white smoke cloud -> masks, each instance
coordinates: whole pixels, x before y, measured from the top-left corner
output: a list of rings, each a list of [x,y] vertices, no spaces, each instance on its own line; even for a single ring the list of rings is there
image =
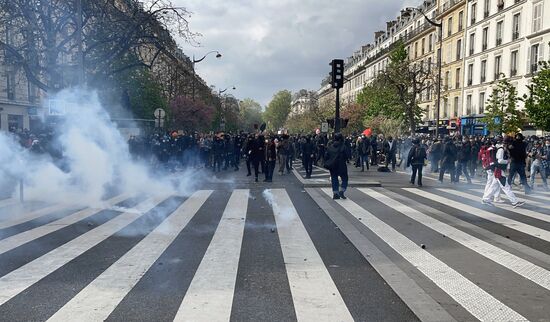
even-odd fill
[[[102,106],[96,92],[68,88],[52,98],[65,104],[65,113],[62,123],[56,126],[56,143],[63,153],[62,166],[48,155],[36,155],[21,147],[12,135],[0,132],[0,177],[11,183],[15,198],[18,188],[12,183],[22,178],[24,182],[26,200],[37,200],[55,203],[61,202],[93,207],[102,204],[102,200],[113,190],[135,196],[144,195],[153,196],[190,193],[197,180],[197,172],[194,173],[194,180],[190,180],[191,175],[187,172],[179,174],[177,178],[164,176],[152,175],[147,165],[133,161],[129,152],[128,145],[107,112]]]

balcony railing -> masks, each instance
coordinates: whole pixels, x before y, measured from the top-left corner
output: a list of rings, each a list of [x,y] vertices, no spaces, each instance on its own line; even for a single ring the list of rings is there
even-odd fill
[[[502,44],[502,38],[497,38],[496,41],[496,46],[498,46]]]
[[[480,78],[481,83],[484,83],[486,80],[486,76],[485,75],[481,75],[481,80]]]
[[[474,48],[470,48],[469,53],[470,56],[474,54]]]
[[[514,32],[513,35],[513,40],[515,40],[519,39],[520,34],[518,33],[520,32]]]
[[[473,80],[472,79],[468,79],[467,84],[469,86],[471,86],[473,84]]]
[[[534,63],[536,64],[531,64],[530,71],[532,74],[537,72],[538,68],[538,64]]]
[[[484,18],[487,18],[489,15],[489,11],[484,11]]]
[[[483,43],[482,46],[482,50],[486,50],[488,48],[488,44],[487,43]]]

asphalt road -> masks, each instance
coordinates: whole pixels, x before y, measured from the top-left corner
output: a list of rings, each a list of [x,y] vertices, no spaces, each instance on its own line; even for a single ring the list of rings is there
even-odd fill
[[[470,321],[474,320],[515,321],[521,320],[550,321],[550,210],[550,193],[542,192],[527,196],[517,193],[527,204],[520,209],[504,204],[483,207],[480,202],[481,177],[476,184],[442,185],[427,175],[422,188],[410,185],[406,174],[369,171],[362,174],[350,167],[352,181],[381,181],[382,187],[350,187],[347,200],[333,201],[329,187],[307,188],[293,174],[275,175],[273,183],[255,183],[243,170],[194,178],[199,184],[186,196],[130,196],[110,199],[111,207],[88,209],[29,202],[22,206],[16,200],[0,199],[0,321],[186,321],[350,321]],[[316,168],[313,179],[327,178],[326,170]],[[303,173],[296,163],[297,174]]]

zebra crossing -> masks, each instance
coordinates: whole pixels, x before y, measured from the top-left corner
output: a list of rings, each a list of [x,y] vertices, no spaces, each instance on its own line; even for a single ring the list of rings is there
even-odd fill
[[[550,315],[550,264],[550,200],[543,194],[531,197],[525,208],[515,209],[505,204],[491,207],[481,205],[479,187],[462,190],[443,188],[424,189],[391,187],[349,189],[348,200],[332,201],[330,188],[308,188],[306,194],[298,188],[214,190],[198,190],[187,196],[114,196],[96,208],[84,208],[68,204],[50,205],[0,220],[0,320],[86,321],[123,320],[192,321],[264,320],[268,313],[274,320],[323,321],[402,320],[442,320],[441,315],[419,314],[425,312],[445,311],[449,318],[461,321],[546,321]],[[381,278],[375,271],[391,267],[402,272],[415,287],[416,295],[399,293],[398,281]],[[331,209],[356,228],[357,235],[350,238],[351,231],[335,225],[325,214]],[[388,257],[382,262],[367,253],[374,251],[359,243],[348,243],[363,237]],[[276,287],[280,301],[260,296]],[[418,291],[434,299],[433,304],[410,300],[421,297]],[[265,240],[275,241],[276,245],[265,246]],[[262,261],[274,263],[273,267],[262,266]],[[10,212],[8,203],[0,211]]]

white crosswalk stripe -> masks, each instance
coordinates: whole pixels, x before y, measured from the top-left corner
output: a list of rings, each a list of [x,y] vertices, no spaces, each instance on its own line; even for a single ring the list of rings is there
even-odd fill
[[[55,204],[26,213],[22,214],[15,214],[13,219],[8,220],[0,222],[0,229],[3,229],[11,227],[42,217],[65,209],[68,209],[72,206],[68,204]]]
[[[288,195],[284,189],[275,189],[271,191],[273,195],[272,205],[282,250],[297,317],[299,321],[354,321],[341,296],[300,219]]]
[[[0,201],[0,208],[4,207],[8,207],[14,205],[18,203],[18,202],[19,201],[14,198],[9,198],[1,200]]]
[[[233,297],[241,247],[245,224],[249,194],[249,190],[235,190],[228,203],[218,227],[186,294],[176,315],[174,321],[229,321],[230,317]]]
[[[0,278],[0,305],[12,298],[57,269],[112,235],[138,218],[153,208],[166,198],[162,197],[147,200],[135,207],[139,211],[133,212],[123,213],[110,221],[82,235],[44,255],[38,258]]]
[[[357,219],[361,218],[361,223],[374,233],[426,276],[474,316],[482,321],[526,321],[527,319],[498,300],[437,258],[420,248],[412,241],[362,207],[350,200],[343,200],[338,202],[347,211]],[[332,193],[331,189],[322,189],[329,197]]]
[[[529,262],[519,257],[514,255],[473,236],[424,214],[419,211],[391,198],[371,189],[359,189],[360,191],[383,203],[387,206],[396,210],[406,216],[454,240],[468,248],[478,253],[528,279],[536,283],[545,288],[550,290],[550,271]]]
[[[541,239],[546,241],[550,241],[550,231],[549,231],[536,227],[493,213],[459,202],[440,196],[436,194],[412,188],[405,188],[405,190],[448,206],[458,209],[467,213],[493,222],[504,226]]]
[[[98,213],[101,209],[91,208],[85,209],[42,226],[37,227],[6,238],[0,241],[0,254],[4,253],[17,247],[51,233]],[[105,202],[105,206],[112,206],[128,198],[128,195],[120,195]]]
[[[116,306],[138,281],[148,269],[177,236],[195,214],[213,191],[198,191],[187,200],[170,216],[166,219],[141,241],[79,293],[74,298],[51,317],[48,321],[67,321],[71,320],[86,321],[104,321]]]

